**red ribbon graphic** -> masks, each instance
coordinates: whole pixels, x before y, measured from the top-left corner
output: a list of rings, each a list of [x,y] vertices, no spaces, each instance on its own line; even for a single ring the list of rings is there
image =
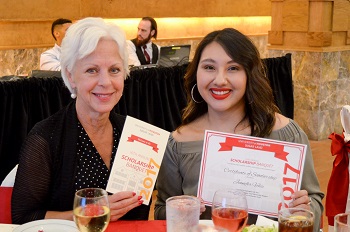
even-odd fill
[[[151,147],[153,148],[151,149],[158,153],[159,148],[157,148],[157,144],[149,141],[140,137],[134,135],[130,135],[132,136],[128,137],[128,142],[132,142],[136,141]]]
[[[283,145],[275,144],[270,144],[262,142],[258,142],[253,140],[238,138],[226,138],[226,140],[224,143],[220,143],[221,147],[218,151],[231,151],[233,146],[238,147],[252,149],[266,151],[275,153],[275,158],[277,158],[287,162],[287,157],[288,153],[283,150],[284,146]]]

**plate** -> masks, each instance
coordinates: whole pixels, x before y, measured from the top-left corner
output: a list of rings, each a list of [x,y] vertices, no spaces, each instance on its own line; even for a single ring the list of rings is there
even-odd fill
[[[211,220],[199,220],[199,224],[201,225],[205,225],[214,226],[213,221]]]
[[[17,227],[12,231],[14,232],[79,232],[75,223],[75,222],[67,220],[53,219],[47,219],[45,220],[39,220],[26,223]]]

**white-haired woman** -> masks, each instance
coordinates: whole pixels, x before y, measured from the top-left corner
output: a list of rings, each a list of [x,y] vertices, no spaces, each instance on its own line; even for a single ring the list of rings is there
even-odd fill
[[[108,23],[99,18],[85,18],[75,23],[69,28],[62,44],[61,66],[63,79],[71,94],[74,99],[68,106],[46,119],[36,124],[27,137],[21,149],[20,160],[12,197],[12,217],[13,223],[20,224],[30,221],[47,218],[66,219],[73,220],[72,206],[75,192],[80,189],[90,187],[106,188],[111,166],[112,166],[125,120],[125,117],[117,114],[112,110],[122,96],[125,79],[128,75],[128,56],[124,32],[116,25]],[[109,196],[111,212],[111,221],[122,219],[148,220],[149,206],[142,205],[142,198],[131,191],[125,191]]]

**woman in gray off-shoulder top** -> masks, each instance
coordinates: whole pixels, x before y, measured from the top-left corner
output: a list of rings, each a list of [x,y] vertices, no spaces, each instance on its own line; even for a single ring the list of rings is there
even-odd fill
[[[307,149],[301,185],[301,190],[293,193],[290,207],[299,207],[311,210],[315,213],[314,231],[318,231],[323,210],[322,200],[324,195],[320,190],[319,183],[314,168],[313,160],[307,136],[295,121],[280,114],[278,109],[274,102],[272,90],[268,82],[258,51],[252,42],[243,34],[233,28],[227,28],[222,30],[211,32],[201,41],[196,50],[194,57],[187,70],[185,77],[185,88],[187,93],[188,103],[183,113],[182,123],[170,136],[158,177],[157,184],[158,193],[155,208],[155,219],[166,219],[166,200],[170,197],[184,194],[197,196],[197,192],[202,154],[203,141],[205,130],[211,130],[229,133],[253,136],[283,141],[298,143],[307,145]],[[211,208],[201,204],[201,219],[211,219]],[[256,215],[249,215],[249,224],[255,223]]]

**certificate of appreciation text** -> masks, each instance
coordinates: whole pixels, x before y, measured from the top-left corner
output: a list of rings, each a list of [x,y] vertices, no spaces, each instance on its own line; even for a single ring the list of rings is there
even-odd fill
[[[206,131],[205,133],[199,183],[198,188],[198,196],[202,198],[207,205],[211,205],[214,194],[216,190],[225,188],[240,189],[246,193],[249,213],[258,214],[273,217],[277,217],[278,210],[283,204],[287,205],[292,201],[291,194],[300,189],[301,181],[306,153],[307,145],[254,137],[231,134],[213,131]]]

